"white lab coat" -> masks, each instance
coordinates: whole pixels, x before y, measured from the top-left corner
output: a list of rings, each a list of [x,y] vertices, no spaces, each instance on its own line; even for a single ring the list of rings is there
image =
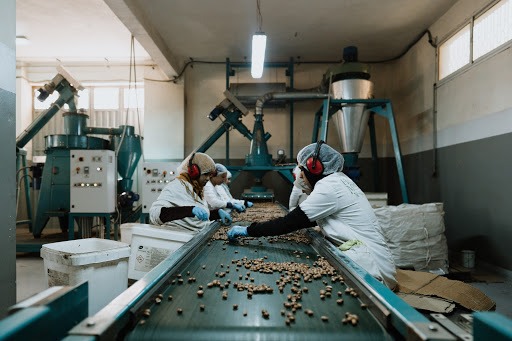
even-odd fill
[[[219,190],[219,186],[215,186],[210,182],[212,181],[208,181],[204,188],[204,197],[210,209],[217,209],[221,208],[222,209],[226,208],[227,202],[230,200],[225,200],[221,194],[223,193]]]
[[[230,202],[234,204],[245,205],[245,201],[243,200],[233,198],[233,197],[227,184],[223,183],[214,187],[218,190],[217,191],[226,202]]]
[[[170,182],[167,186],[165,186],[158,198],[152,205],[149,212],[150,221],[154,224],[159,225],[164,225],[160,218],[161,207],[198,206],[204,208],[209,213],[208,205],[205,200],[200,198],[193,190],[192,186],[189,182],[176,178]],[[198,232],[196,231],[209,225],[209,221],[202,221],[194,216],[172,221],[165,223],[167,225],[184,228],[190,231]]]
[[[341,172],[337,172],[330,175],[317,182],[314,189],[304,202],[299,205],[311,221],[316,221],[324,234],[337,245],[349,240],[358,240],[363,243],[343,252],[373,276],[382,281],[391,289],[396,286],[396,271],[392,256],[372,207],[359,187],[347,176]]]

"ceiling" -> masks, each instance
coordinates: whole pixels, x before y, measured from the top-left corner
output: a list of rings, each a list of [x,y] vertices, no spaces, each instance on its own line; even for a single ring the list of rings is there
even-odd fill
[[[139,63],[152,62],[157,63],[168,77],[174,77],[190,59],[202,61],[224,62],[227,57],[234,61],[250,61],[252,35],[258,29],[257,0],[72,0],[39,1],[35,0],[17,0],[17,35],[25,35],[31,40],[31,45],[16,48],[18,61],[34,61],[105,62],[128,61],[130,56],[130,34],[134,35],[137,41],[135,56]],[[358,47],[360,61],[376,61],[385,60],[398,56],[458,0],[261,0],[262,29],[267,35],[266,61],[285,62],[292,57],[303,62],[341,60],[343,47],[353,45]]]

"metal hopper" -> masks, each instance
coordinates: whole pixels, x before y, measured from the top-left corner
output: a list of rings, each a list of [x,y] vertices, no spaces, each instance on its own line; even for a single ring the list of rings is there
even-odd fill
[[[355,104],[344,104],[342,109],[338,110],[332,117],[337,128],[342,153],[360,153],[362,146],[370,113],[366,108],[366,104],[361,103]],[[368,99],[372,98],[373,84],[371,81],[363,79],[344,79],[332,83],[331,87],[332,99]]]

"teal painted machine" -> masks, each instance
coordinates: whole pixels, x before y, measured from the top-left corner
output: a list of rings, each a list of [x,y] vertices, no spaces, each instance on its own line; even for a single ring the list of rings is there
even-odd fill
[[[77,111],[75,100],[78,91],[83,89],[78,82],[71,77],[64,69],[60,68],[58,73],[52,81],[40,89],[39,101],[43,101],[56,90],[59,94],[58,99],[31,124],[17,139],[16,143],[18,152],[17,156],[23,160],[18,165],[25,165],[22,149],[48,121],[67,104],[69,111],[64,113],[64,134],[45,136],[45,145],[46,161],[43,171],[38,205],[34,220],[31,225],[34,237],[39,238],[50,217],[58,217],[61,229],[65,232],[69,226],[74,226],[73,221],[69,222],[70,208],[70,150],[111,150],[115,151],[117,163],[117,171],[120,178],[117,185],[117,203],[118,211],[128,211],[123,216],[133,215],[133,203],[138,200],[138,195],[132,191],[132,177],[142,154],[141,137],[136,135],[133,126],[123,125],[117,128],[87,127],[86,123],[88,116]],[[109,139],[87,136],[91,135],[109,135]],[[84,219],[92,218],[93,214],[88,214]],[[79,213],[75,213],[74,217],[80,217]],[[73,230],[68,235],[73,238]],[[27,190],[27,202],[30,201]]]
[[[227,90],[224,93],[226,98],[212,110],[208,117],[213,120],[222,115],[222,124],[195,151],[204,152],[226,132],[226,157],[229,163],[229,130],[233,128],[237,130],[251,142],[250,153],[245,156],[245,166],[227,166],[233,174],[233,182],[241,171],[248,171],[253,175],[255,184],[250,189],[246,189],[242,195],[243,199],[273,199],[274,193],[262,185],[262,178],[269,171],[278,171],[281,176],[292,183],[294,181],[291,171],[296,164],[275,165],[268,151],[267,142],[271,136],[263,127],[263,108],[266,103],[272,101],[288,101],[292,107],[295,100],[323,100],[323,104],[314,117],[314,124],[312,138],[313,143],[319,140],[327,141],[328,122],[332,117],[337,130],[342,152],[345,159],[344,172],[355,181],[359,181],[360,173],[358,163],[358,157],[364,140],[367,124],[370,128],[370,133],[375,186],[378,190],[378,161],[375,137],[374,114],[382,116],[388,120],[390,126],[403,202],[409,203],[398,137],[390,99],[373,99],[373,84],[370,80],[369,65],[357,62],[357,47],[350,46],[343,49],[343,62],[328,69],[318,87],[306,90],[293,90],[282,92],[269,92],[257,98],[254,111],[254,126],[252,134],[241,121],[242,117],[248,114],[249,110],[242,104],[240,100]],[[289,74],[293,74],[293,62],[288,67]],[[290,126],[293,127],[293,110],[291,109],[291,117]],[[290,145],[293,145],[293,134],[290,135]],[[227,69],[227,78],[232,74]],[[293,87],[293,76],[289,82]],[[290,153],[293,159],[293,148]]]

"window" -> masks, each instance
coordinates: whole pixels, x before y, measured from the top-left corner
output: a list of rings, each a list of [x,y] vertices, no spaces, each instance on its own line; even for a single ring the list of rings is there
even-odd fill
[[[139,108],[143,108],[144,106],[144,89],[139,87],[137,89],[133,88],[130,89],[126,88],[124,90],[124,107],[127,108],[134,109]]]
[[[475,19],[473,33],[473,58],[476,59],[480,57],[503,44],[504,43],[512,39],[512,0],[503,0],[491,8],[482,15]]]
[[[119,109],[119,88],[94,88],[94,109]]]
[[[501,0],[478,16],[475,17],[473,21],[465,26],[453,36],[439,46],[439,80],[444,78],[479,58],[512,40],[512,0]]]
[[[470,25],[467,25],[439,47],[439,79],[441,79],[470,63]]]

